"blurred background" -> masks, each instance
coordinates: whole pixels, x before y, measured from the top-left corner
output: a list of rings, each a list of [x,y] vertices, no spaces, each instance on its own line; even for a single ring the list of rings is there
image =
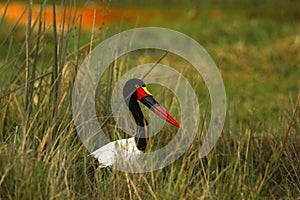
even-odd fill
[[[1,16],[1,48],[10,50],[0,52],[1,60],[8,60],[16,55],[24,52],[17,51],[25,44],[27,35],[33,44],[38,34],[42,34],[43,54],[53,58],[53,35],[54,19],[57,42],[57,46],[63,45],[59,51],[65,51],[65,56],[72,55],[74,48],[81,48],[83,54],[87,52],[82,48],[92,40],[93,47],[109,36],[131,28],[147,26],[155,26],[173,29],[184,33],[196,40],[209,52],[219,68],[227,86],[228,94],[233,93],[240,95],[239,102],[246,113],[250,110],[257,112],[264,121],[271,119],[263,115],[275,115],[284,106],[286,110],[290,104],[290,98],[294,99],[299,88],[299,17],[299,1],[248,1],[242,2],[233,0],[223,1],[186,1],[172,0],[164,1],[152,0],[147,2],[135,1],[66,1],[56,2],[55,19],[53,15],[52,1],[34,1],[31,10],[27,1],[1,1],[0,8]],[[63,61],[60,65],[75,61],[71,56]],[[8,83],[4,79],[0,82],[4,91]],[[20,71],[11,70],[12,76],[18,75]],[[36,64],[39,70],[48,66]],[[28,27],[29,22],[31,26],[29,32]],[[37,64],[42,59],[36,59]],[[58,51],[58,57],[62,56]],[[31,21],[29,20],[29,9]]]

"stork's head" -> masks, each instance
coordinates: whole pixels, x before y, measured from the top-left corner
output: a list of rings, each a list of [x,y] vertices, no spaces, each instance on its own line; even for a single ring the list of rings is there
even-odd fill
[[[180,127],[180,124],[162,107],[160,105],[148,90],[145,83],[142,80],[134,78],[127,81],[123,89],[123,96],[126,103],[129,108],[131,101],[139,101],[164,120],[177,127]]]

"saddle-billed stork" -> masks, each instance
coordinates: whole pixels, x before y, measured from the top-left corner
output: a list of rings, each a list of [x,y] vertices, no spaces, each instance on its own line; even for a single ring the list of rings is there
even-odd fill
[[[127,160],[133,155],[137,155],[142,153],[145,151],[147,144],[148,127],[148,123],[142,112],[140,107],[138,101],[142,103],[153,112],[164,120],[175,126],[179,128],[180,124],[163,108],[159,104],[148,90],[145,84],[142,80],[134,78],[127,81],[123,89],[123,94],[124,100],[129,109],[132,114],[137,126],[135,136],[127,139],[122,139],[111,142],[94,151],[91,155],[93,155],[99,162],[101,168],[111,166],[115,164],[116,160],[116,156],[119,155],[118,152],[122,152],[122,160]]]

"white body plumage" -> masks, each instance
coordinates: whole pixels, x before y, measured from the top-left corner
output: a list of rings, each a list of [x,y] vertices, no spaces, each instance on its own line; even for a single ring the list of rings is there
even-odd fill
[[[111,166],[115,163],[118,158],[124,160],[122,161],[126,161],[128,160],[134,155],[138,155],[142,153],[142,151],[138,150],[138,149],[135,142],[135,138],[133,136],[132,138],[116,140],[105,145],[91,153],[95,158],[99,160],[100,166],[98,167],[102,168]]]

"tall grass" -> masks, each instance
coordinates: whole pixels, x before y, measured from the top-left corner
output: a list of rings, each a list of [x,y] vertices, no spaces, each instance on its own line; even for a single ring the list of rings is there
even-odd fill
[[[287,88],[287,92],[271,96],[271,98],[284,101],[277,112],[272,100],[262,103],[244,112],[245,97],[250,97],[258,101],[247,100],[255,106],[260,100],[259,95],[267,97],[269,88],[259,88],[255,85],[250,85],[247,72],[254,70],[247,65],[255,65],[254,61],[264,63],[265,67],[253,69],[261,72],[255,76],[267,75],[271,86],[278,84],[273,72],[267,72],[280,55],[286,64],[285,68],[299,61],[299,43],[287,40],[284,52],[273,52],[271,47],[276,47],[272,40],[263,35],[269,31],[251,31],[241,18],[242,24],[234,25],[242,27],[239,33],[245,36],[248,44],[262,36],[270,46],[254,46],[246,52],[243,41],[239,41],[238,36],[228,25],[230,20],[221,22],[213,22],[205,21],[195,27],[195,22],[191,22],[192,34],[198,39],[207,38],[214,44],[207,47],[216,59],[225,81],[229,104],[228,114],[222,136],[213,151],[205,158],[199,160],[198,151],[208,127],[210,108],[208,91],[192,70],[181,70],[189,64],[173,55],[169,55],[162,61],[182,71],[195,88],[201,107],[201,119],[199,132],[190,148],[182,157],[163,169],[147,173],[133,174],[107,169],[96,169],[97,164],[88,154],[78,137],[72,120],[71,101],[71,93],[78,66],[98,42],[106,38],[110,30],[92,28],[91,33],[83,31],[75,22],[81,19],[80,12],[67,15],[66,6],[78,7],[76,1],[62,1],[60,5],[54,0],[40,5],[40,13],[36,19],[31,19],[32,0],[28,4],[28,24],[25,28],[16,24],[9,25],[1,19],[0,30],[10,30],[2,34],[0,65],[1,80],[0,109],[0,199],[178,199],[296,199],[300,197],[300,147],[299,88],[297,76],[298,71],[291,68],[291,72],[276,66],[270,69],[284,72],[285,86],[278,86],[280,90]],[[116,61],[106,73],[100,83],[102,89],[97,98],[100,108],[108,108],[113,85],[129,67],[141,62],[155,62],[161,53],[137,52],[127,55]],[[46,27],[45,4],[50,3],[54,13],[59,9],[63,14],[59,22],[54,17],[52,27]],[[125,136],[115,124],[113,120],[109,120],[103,130],[113,138]],[[161,133],[151,140],[160,142],[172,139],[172,128],[166,126]],[[272,32],[278,27],[276,22],[255,21],[250,25],[263,30],[269,25]],[[178,110],[176,102],[170,103],[168,98],[161,98],[162,104],[172,112]],[[287,31],[277,33],[288,37],[298,30],[284,24]],[[106,119],[109,108],[98,111],[99,120]],[[169,96],[168,90],[161,90],[161,96]],[[202,26],[207,26],[208,32],[201,32]],[[184,21],[179,27],[189,29]],[[152,86],[153,91],[159,91],[156,86]],[[240,72],[240,65],[246,72]],[[263,49],[257,54],[257,48]],[[290,97],[281,97],[289,93]],[[225,39],[220,38],[220,34],[224,35]],[[268,58],[261,58],[262,53]],[[4,11],[2,19],[6,18]],[[232,45],[227,44],[233,41]]]

